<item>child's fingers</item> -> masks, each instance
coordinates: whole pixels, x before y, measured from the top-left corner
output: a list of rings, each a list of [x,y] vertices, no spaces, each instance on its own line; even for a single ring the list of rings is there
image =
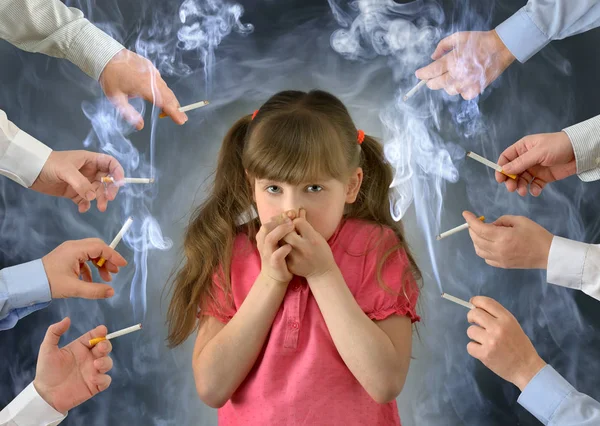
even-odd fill
[[[294,229],[294,226],[291,220],[287,219],[286,223],[279,225],[265,237],[265,245],[270,248],[271,252],[273,252],[277,249],[279,241]]]
[[[278,267],[282,267],[285,266],[285,259],[290,253],[292,249],[291,245],[287,244],[285,244],[274,251],[271,257],[272,263]]]

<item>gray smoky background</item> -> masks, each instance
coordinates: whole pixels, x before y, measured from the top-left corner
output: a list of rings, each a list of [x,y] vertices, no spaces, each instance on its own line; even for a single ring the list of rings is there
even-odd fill
[[[119,159],[129,176],[155,176],[157,184],[125,187],[103,215],[94,209],[79,215],[73,203],[29,191],[4,178],[0,180],[0,268],[39,258],[66,240],[97,237],[110,241],[130,214],[136,222],[118,249],[130,262],[113,280],[116,296],[107,301],[54,300],[48,308],[25,317],[13,329],[0,333],[0,406],[6,406],[34,377],[37,353],[47,327],[67,315],[73,320],[71,328],[62,340],[63,345],[101,323],[114,331],[142,321],[144,330],[113,341],[112,387],[69,413],[63,425],[215,425],[217,411],[204,406],[197,397],[191,370],[192,338],[172,351],[165,346],[166,282],[180,255],[183,232],[192,209],[202,201],[223,135],[237,118],[258,108],[270,96],[279,90],[320,88],[334,93],[345,102],[359,128],[385,142],[386,156],[397,170],[390,197],[392,213],[404,221],[407,237],[425,277],[418,310],[423,319],[413,340],[413,358],[406,385],[398,400],[402,425],[535,425],[539,422],[516,403],[519,391],[466,354],[466,309],[440,298],[441,290],[465,299],[478,294],[494,297],[515,314],[542,357],[581,391],[600,400],[598,353],[600,346],[598,302],[579,292],[545,284],[545,272],[493,269],[477,257],[466,231],[438,242],[434,236],[463,222],[461,212],[467,208],[492,220],[504,214],[527,215],[557,235],[588,242],[600,242],[600,186],[573,177],[547,187],[540,198],[520,198],[495,182],[492,171],[463,157],[469,149],[493,159],[525,134],[552,132],[600,113],[600,30],[596,30],[551,44],[525,64],[515,63],[477,99],[468,101],[424,88],[405,104],[400,98],[416,83],[413,71],[427,63],[439,39],[458,30],[490,30],[524,5],[525,1],[430,1],[396,2],[389,0],[328,1],[116,0],[66,2],[81,9],[90,20],[132,50],[152,60],[183,105],[209,98],[210,106],[188,113],[190,119],[183,127],[157,118],[158,110],[137,99],[134,105],[145,114],[146,127],[138,133],[122,120],[101,93],[100,86],[67,62],[21,51],[0,41],[0,106],[18,126],[57,150],[86,149],[108,153]]]

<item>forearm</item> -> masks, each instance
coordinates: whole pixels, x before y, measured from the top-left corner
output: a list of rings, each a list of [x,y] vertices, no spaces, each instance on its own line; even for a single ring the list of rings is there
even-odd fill
[[[337,350],[347,366],[352,373],[374,400],[381,403],[395,398],[401,390],[408,371],[410,359],[410,341],[407,347],[405,356],[399,356],[397,351],[387,334],[372,321],[361,309],[346,284],[340,271],[337,269],[329,275],[307,280],[312,292],[322,313]]]
[[[36,53],[41,53],[55,57],[68,59],[91,77],[97,80],[105,66],[115,54],[122,50],[123,46],[88,21],[80,10],[66,6],[58,0],[5,0],[0,3],[0,37],[23,50]]]
[[[246,377],[253,366],[264,344],[266,338],[285,295],[287,286],[283,284],[274,282],[259,275],[246,298],[235,315],[225,326],[200,352],[193,360],[194,373],[198,392],[203,400],[211,406],[222,406],[231,396]]]

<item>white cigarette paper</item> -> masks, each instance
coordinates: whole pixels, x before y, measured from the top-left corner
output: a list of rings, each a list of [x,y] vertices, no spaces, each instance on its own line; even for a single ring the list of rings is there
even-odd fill
[[[181,107],[177,108],[180,112],[184,112],[203,107],[209,104],[209,101],[205,100],[198,102]]]
[[[153,178],[125,178],[122,180],[118,182],[122,182],[126,184],[149,184],[154,183],[155,179]],[[100,180],[104,183],[113,183],[115,182],[113,177],[104,177]]]
[[[498,172],[503,174],[515,180],[517,176],[512,174],[505,173],[500,165],[489,160],[473,152],[467,152],[467,157],[469,157],[493,169]]]
[[[464,224],[458,226],[454,228],[440,234],[436,236],[437,241],[447,237],[469,228],[469,224],[468,223],[464,223]],[[484,216],[480,216],[478,219],[482,221],[486,220]]]
[[[115,237],[109,246],[113,249],[115,249],[125,234],[129,229],[132,225],[133,219],[132,217],[129,217],[119,232]]]
[[[403,101],[405,101],[405,102],[410,98],[420,89],[425,85],[426,85],[427,81],[426,80],[422,80],[409,91],[403,96]]]
[[[469,309],[475,309],[475,306],[471,303],[463,300],[454,296],[450,295],[446,293],[442,293],[441,296],[446,299]]]
[[[106,336],[107,341],[108,340],[128,334],[139,330],[142,328],[142,323],[135,325],[115,332],[111,333]]]

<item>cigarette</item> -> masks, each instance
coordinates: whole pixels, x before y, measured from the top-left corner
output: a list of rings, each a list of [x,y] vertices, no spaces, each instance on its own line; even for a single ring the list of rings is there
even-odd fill
[[[115,249],[123,237],[124,235],[129,229],[133,221],[133,217],[129,217],[121,229],[115,237],[109,246],[113,249]],[[98,267],[102,267],[106,261],[102,256],[97,262],[96,264]]]
[[[209,100],[205,100],[198,102],[181,107],[177,109],[181,112],[186,112],[195,109],[203,107],[209,104]],[[159,114],[159,118],[163,118],[167,117],[167,115],[164,111]]]
[[[101,341],[108,340],[125,335],[139,330],[143,327],[141,323],[118,331],[109,334],[104,337],[100,337],[88,340],[90,345],[92,348]]]
[[[409,91],[403,96],[403,101],[405,102],[410,98],[421,88],[427,83],[427,80],[422,80]]]
[[[468,223],[465,223],[452,229],[442,233],[436,236],[436,240],[440,240],[454,234],[464,230],[468,229],[469,227]],[[484,216],[480,216],[478,219],[483,222],[486,218]]]
[[[125,178],[118,182],[122,182],[128,184],[149,184],[154,183],[155,179],[153,178]],[[106,176],[101,178],[101,182],[104,183],[113,183],[115,182],[114,178],[109,176]]]
[[[454,296],[450,295],[446,293],[442,293],[441,295],[442,297],[455,303],[463,306],[469,309],[475,309],[475,306],[471,303],[463,300]]]
[[[493,169],[498,172],[503,174],[515,180],[517,179],[517,175],[511,174],[504,172],[501,166],[473,152],[467,152],[467,157],[469,157]]]

